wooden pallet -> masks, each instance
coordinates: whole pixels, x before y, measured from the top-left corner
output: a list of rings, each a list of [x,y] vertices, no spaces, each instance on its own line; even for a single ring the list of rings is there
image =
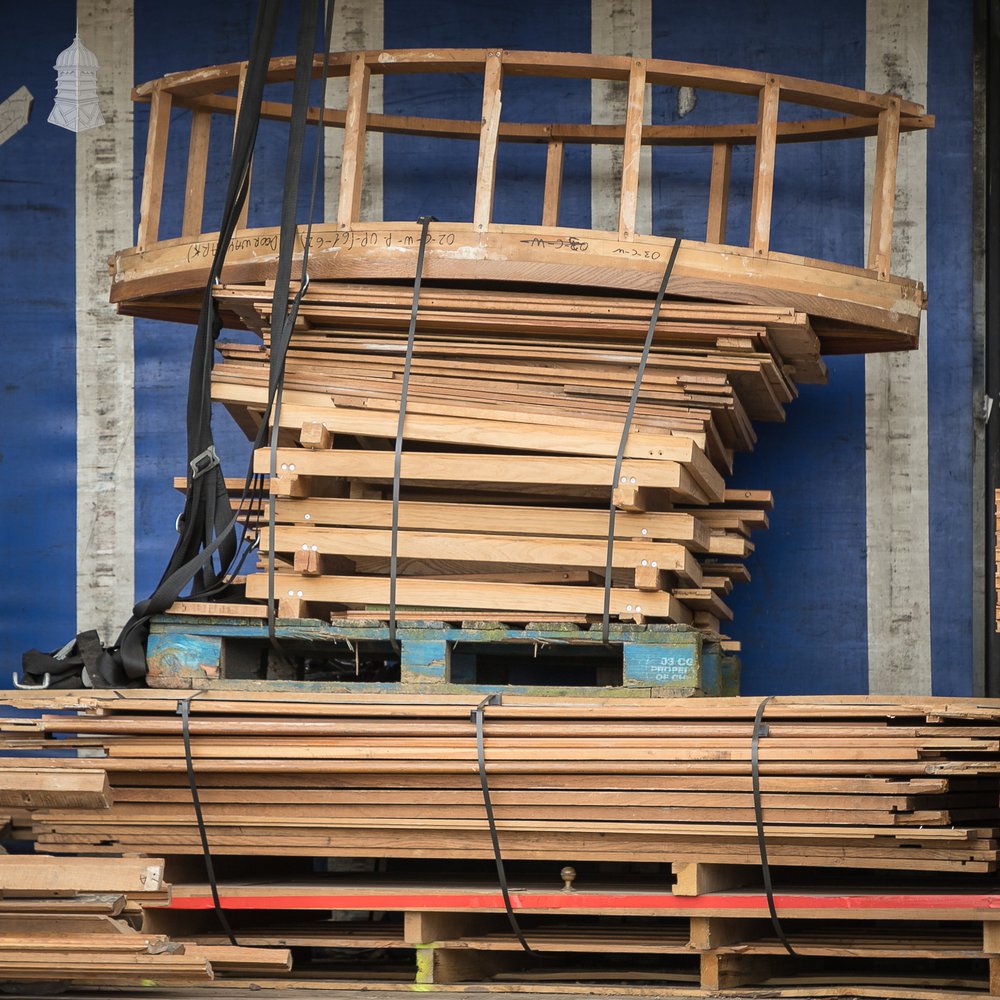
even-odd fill
[[[513,895],[522,929],[536,956],[528,957],[512,934],[496,887],[466,883],[386,883],[357,881],[350,883],[224,883],[221,898],[242,939],[252,946],[319,947],[359,953],[369,950],[412,955],[410,981],[419,984],[571,981],[597,983],[687,981],[694,991],[790,985],[812,976],[813,985],[881,981],[887,986],[930,986],[928,974],[945,986],[960,979],[983,994],[1000,986],[1000,924],[994,918],[995,897],[961,890],[933,893],[902,890],[807,888],[777,895],[784,926],[798,954],[792,959],[775,937],[767,913],[767,900],[759,888],[687,899],[645,887],[628,889],[593,886],[515,888]],[[170,907],[146,911],[147,928],[187,934],[195,942],[213,944],[221,940],[208,904],[207,886],[181,885]],[[379,920],[344,919],[367,911],[382,914]],[[363,957],[352,964],[355,977],[365,974]]]
[[[228,618],[211,614],[213,605],[176,605],[174,614],[160,616],[152,622],[147,652],[151,687],[231,687],[236,684],[255,689],[345,690],[399,692],[485,692],[494,690],[588,696],[615,694],[631,697],[738,694],[739,664],[730,643],[685,626],[614,624],[609,634],[610,647],[603,645],[600,626],[560,621],[508,625],[513,613],[504,613],[504,621],[461,620],[453,624],[407,617],[397,630],[398,654],[388,642],[388,626],[376,618],[342,618],[331,621],[280,620],[276,632],[288,655],[278,657],[269,643],[261,605],[230,606]],[[325,656],[329,667],[326,675],[319,664]]]

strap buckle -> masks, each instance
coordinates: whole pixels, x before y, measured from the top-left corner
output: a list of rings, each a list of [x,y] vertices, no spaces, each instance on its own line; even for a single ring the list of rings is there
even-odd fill
[[[477,707],[470,710],[470,721],[476,723],[476,716],[486,707],[490,705],[502,705],[502,692],[497,691],[491,693],[484,697]]]
[[[191,479],[193,480],[198,478],[212,469],[220,465],[220,460],[215,449],[214,445],[210,445],[202,452],[190,461]]]

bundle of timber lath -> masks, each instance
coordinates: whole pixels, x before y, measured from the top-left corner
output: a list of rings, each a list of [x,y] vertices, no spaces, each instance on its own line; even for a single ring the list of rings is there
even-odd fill
[[[725,599],[735,582],[749,578],[741,560],[751,552],[750,530],[767,526],[768,491],[726,490],[736,453],[754,447],[753,420],[781,421],[799,382],[823,382],[826,372],[808,316],[789,308],[668,301],[662,306],[617,479],[615,465],[652,309],[652,299],[484,289],[430,288],[421,297],[403,429],[396,604],[438,618],[486,611],[520,622],[547,615],[569,619],[603,614],[611,501],[618,508],[611,564],[610,613],[618,620],[679,622],[719,630],[732,616]],[[283,432],[270,491],[276,503],[274,537],[260,529],[261,564],[273,549],[277,572],[274,589],[281,617],[313,617],[347,609],[384,610],[389,600],[393,472],[412,288],[313,281],[306,292],[287,358],[279,420]],[[213,374],[213,399],[226,405],[249,436],[256,433],[268,394],[270,288],[232,285],[216,290],[221,307],[263,337],[263,346],[225,342]],[[267,574],[255,574],[246,583],[250,599],[268,597]],[[272,455],[264,449],[255,458],[256,472],[268,473]]]
[[[163,858],[66,857],[37,854],[0,854],[0,980],[84,985],[184,985],[210,981],[219,973],[234,974],[291,968],[288,950],[251,948],[240,950],[227,945],[182,943],[162,934],[143,931],[145,908],[167,906],[172,890],[165,880]],[[85,768],[33,767],[23,761],[5,766],[0,777],[0,803],[36,810],[50,807],[109,812],[113,796],[106,771],[91,764]]]
[[[491,858],[493,853],[482,798],[470,698],[285,694],[278,700],[244,692],[201,692],[190,701],[191,751],[213,852],[223,855]],[[486,710],[484,751],[503,854],[512,859],[742,864],[760,863],[752,789],[751,740],[757,699],[661,699],[646,701],[509,697]],[[774,865],[986,873],[996,870],[1000,750],[1000,705],[965,700],[785,697],[767,704],[767,732],[759,741],[760,783],[769,857]],[[6,694],[0,703],[13,708],[80,709],[82,714],[0,719],[2,752],[33,757],[31,764],[69,774],[98,767],[107,772],[114,799],[108,807],[39,808],[31,813],[38,848],[50,852],[200,854],[202,850],[188,783],[177,693],[150,691]],[[58,757],[54,751],[86,747],[86,758]]]

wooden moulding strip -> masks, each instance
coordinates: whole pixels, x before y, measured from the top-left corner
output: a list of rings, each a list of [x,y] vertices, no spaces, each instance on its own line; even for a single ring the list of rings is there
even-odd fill
[[[489,609],[499,607],[526,611],[601,614],[604,606],[603,589],[571,586],[545,585],[526,587],[515,584],[467,582],[450,583],[445,580],[402,578],[397,581],[397,600],[403,607]],[[305,577],[280,573],[275,577],[275,592],[279,600],[287,594],[307,602],[342,604],[387,604],[389,579],[360,576]],[[611,613],[619,617],[651,617],[690,625],[692,615],[672,594],[615,588],[611,592]],[[267,579],[255,573],[247,579],[247,597],[253,599],[266,598],[268,593]]]

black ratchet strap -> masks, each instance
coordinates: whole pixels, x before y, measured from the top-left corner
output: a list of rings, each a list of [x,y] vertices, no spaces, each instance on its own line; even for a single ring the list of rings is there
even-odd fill
[[[767,735],[767,728],[763,721],[764,710],[773,696],[768,696],[758,705],[753,726],[751,752],[751,764],[753,800],[759,851],[763,881],[772,925],[778,939],[790,956],[798,956],[784,932],[776,910],[769,864],[767,856],[760,788],[759,763],[759,738]]]
[[[421,226],[408,335],[402,379],[398,421],[395,441],[392,501],[388,624],[390,642],[396,647],[396,591],[398,564],[398,514],[400,490],[401,462],[405,413],[415,336],[424,261],[430,223],[438,220],[432,216],[421,216],[417,221]]]
[[[491,800],[486,769],[484,741],[484,709],[487,704],[501,704],[501,693],[495,692],[482,700],[476,708],[471,711],[470,718],[475,724],[476,730],[478,769],[486,814],[488,820],[499,884],[508,919],[512,930],[525,952],[534,954],[533,949],[528,944],[513,910],[497,830],[495,816]]]
[[[679,237],[674,240],[651,315],[648,329],[634,383],[616,456],[609,510],[609,519],[602,622],[602,642],[607,644],[609,639],[614,537],[616,511],[614,492],[620,482],[623,459],[640,390],[662,304],[681,242]]]
[[[190,738],[189,710],[191,697],[178,701],[177,711],[181,718],[187,773],[192,800],[203,850],[203,855],[207,878],[209,882],[215,911],[220,925],[233,946],[240,946],[221,905],[218,887],[208,841],[207,831],[200,800],[194,769]]]

